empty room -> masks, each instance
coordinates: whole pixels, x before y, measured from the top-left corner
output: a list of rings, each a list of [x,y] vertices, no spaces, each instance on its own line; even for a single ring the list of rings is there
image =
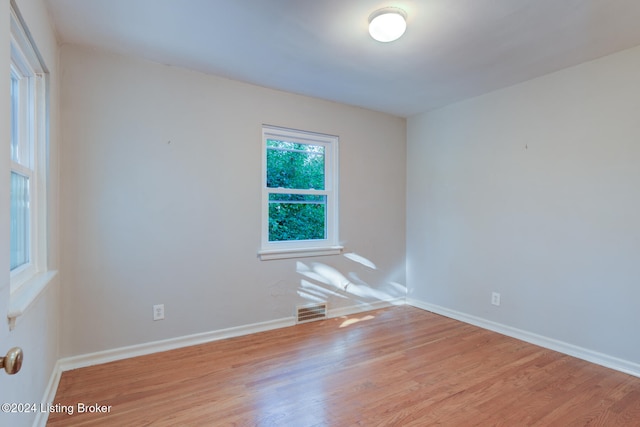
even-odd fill
[[[640,2],[621,0],[232,0],[7,0],[0,11],[0,56],[6,85],[0,85],[4,179],[0,179],[0,308],[7,317],[0,327],[0,425],[5,426],[499,426],[640,426],[640,166]]]

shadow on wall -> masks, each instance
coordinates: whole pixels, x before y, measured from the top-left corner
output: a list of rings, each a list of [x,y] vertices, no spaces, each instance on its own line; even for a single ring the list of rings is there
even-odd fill
[[[406,286],[390,280],[377,288],[373,287],[363,279],[354,271],[350,271],[346,275],[335,268],[319,262],[308,263],[296,262],[296,271],[304,277],[300,282],[297,294],[309,303],[326,302],[331,306],[339,306],[338,301],[343,300],[350,301],[354,305],[364,306],[383,301],[392,301],[406,296]],[[378,270],[375,264],[370,260],[355,253],[348,253],[343,256],[355,264],[362,270],[374,272]]]

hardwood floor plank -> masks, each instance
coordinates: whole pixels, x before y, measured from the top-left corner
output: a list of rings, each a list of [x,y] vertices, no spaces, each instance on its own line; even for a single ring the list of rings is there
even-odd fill
[[[201,426],[214,425],[254,426],[487,426],[569,426],[573,425],[640,426],[640,379],[412,307],[405,306],[374,311],[343,318],[320,321],[66,372],[62,375],[54,403],[75,407],[79,403],[111,405],[110,413],[53,413],[49,419],[48,426]]]

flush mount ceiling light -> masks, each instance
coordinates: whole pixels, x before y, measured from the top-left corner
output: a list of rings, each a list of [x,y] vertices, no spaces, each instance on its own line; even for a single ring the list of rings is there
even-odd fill
[[[406,29],[406,14],[402,9],[391,7],[390,7],[377,10],[369,16],[369,32],[372,38],[381,42],[390,42],[396,40],[402,36]]]

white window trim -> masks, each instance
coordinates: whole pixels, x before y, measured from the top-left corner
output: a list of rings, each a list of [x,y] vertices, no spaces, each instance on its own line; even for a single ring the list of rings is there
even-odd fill
[[[17,320],[35,301],[57,274],[57,271],[48,270],[48,217],[47,213],[48,149],[49,128],[48,113],[48,70],[30,34],[14,0],[11,0],[11,65],[22,73],[28,68],[31,82],[30,97],[35,100],[34,109],[30,112],[33,128],[28,130],[33,141],[32,148],[30,195],[31,226],[30,233],[30,262],[12,271],[10,277],[10,297],[8,315],[9,325],[12,330]],[[24,173],[23,167],[12,161],[12,170]]]
[[[261,248],[258,253],[260,260],[267,260],[317,256],[336,255],[341,253],[343,249],[338,240],[338,232],[339,228],[338,219],[338,146],[339,138],[336,136],[267,125],[262,125],[262,132],[262,225]],[[323,193],[327,198],[327,238],[320,240],[310,240],[270,242],[268,238],[269,226],[269,193],[275,190],[267,188],[266,175],[267,165],[266,161],[267,145],[267,139],[277,139],[294,142],[315,144],[325,146],[325,189]]]

